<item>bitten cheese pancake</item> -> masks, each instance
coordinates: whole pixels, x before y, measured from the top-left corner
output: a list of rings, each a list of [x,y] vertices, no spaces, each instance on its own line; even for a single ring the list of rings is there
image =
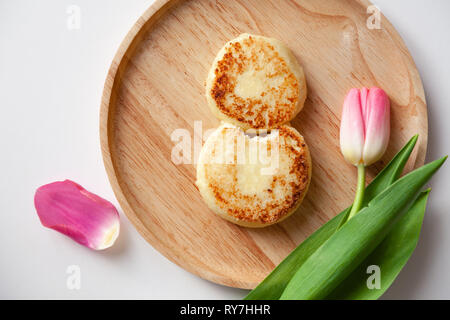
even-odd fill
[[[275,39],[247,34],[243,34],[229,42],[221,49],[213,63],[206,82],[206,97],[211,110],[218,118],[246,129],[251,128],[274,128],[289,121],[295,117],[303,107],[306,97],[307,91],[305,78],[303,70],[290,50],[281,42]]]
[[[304,139],[293,127],[282,125],[265,133],[261,130],[256,134],[248,135],[241,129],[231,124],[223,123],[209,137],[202,148],[197,165],[197,186],[205,202],[216,214],[236,224],[248,227],[264,227],[281,221],[289,216],[298,208],[306,193],[311,179],[311,160],[308,148]]]

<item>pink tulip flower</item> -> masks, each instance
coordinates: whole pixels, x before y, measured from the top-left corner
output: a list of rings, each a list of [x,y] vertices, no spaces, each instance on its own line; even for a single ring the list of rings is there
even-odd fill
[[[389,141],[390,133],[390,104],[389,99],[385,92],[379,88],[374,87],[370,89],[365,88],[359,89],[354,88],[350,90],[345,99],[343,106],[340,131],[340,141],[341,151],[345,159],[349,162],[358,167],[358,180],[357,189],[354,202],[348,218],[349,219],[355,215],[361,207],[364,198],[365,182],[365,166],[372,164],[380,159],[386,150]]]
[[[120,227],[118,211],[111,203],[88,191],[73,181],[67,180],[52,183],[42,186],[36,190],[34,201],[36,209],[41,222],[44,226],[55,230],[68,236],[77,242],[92,249],[97,250],[105,249],[113,245],[118,236]]]
[[[389,141],[390,129],[390,105],[388,96],[382,89],[374,87],[370,89],[364,88],[360,90],[354,88],[350,90],[344,102],[340,130],[340,141],[341,151],[347,161],[355,165],[363,164],[367,166],[379,160],[385,152]]]

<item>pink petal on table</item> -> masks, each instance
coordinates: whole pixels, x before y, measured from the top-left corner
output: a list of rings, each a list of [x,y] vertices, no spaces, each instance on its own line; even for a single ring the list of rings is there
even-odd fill
[[[52,183],[42,186],[36,190],[34,201],[36,209],[42,225],[60,232],[68,236],[77,242],[92,249],[97,250],[105,249],[113,245],[119,234],[120,227],[118,211],[110,202],[88,191],[78,184],[69,180],[65,180]]]

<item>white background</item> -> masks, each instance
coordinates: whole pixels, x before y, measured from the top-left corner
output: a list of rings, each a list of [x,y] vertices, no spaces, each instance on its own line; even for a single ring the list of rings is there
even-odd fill
[[[94,252],[53,231],[41,226],[33,205],[33,197],[36,188],[43,184],[67,178],[73,179],[88,189],[117,204],[107,178],[102,162],[99,141],[99,108],[103,84],[111,61],[121,41],[137,19],[152,2],[144,0],[48,0],[44,1],[0,0],[0,198],[0,298],[97,298],[198,299],[241,299],[247,291],[219,286],[192,275],[170,262],[144,241],[122,213],[121,234],[115,246],[105,252]],[[450,90],[449,86],[450,64],[449,18],[450,0],[377,0],[377,4],[403,37],[416,62],[424,83],[429,109],[429,144],[427,160],[432,160],[450,152]],[[450,222],[448,184],[450,180],[450,163],[447,164],[431,182],[432,191],[419,245],[413,256],[397,280],[384,297],[392,299],[450,299]],[[66,268],[70,265],[79,265],[81,269],[81,290],[68,290],[66,286]],[[66,26],[68,6],[73,4],[81,7],[81,29],[70,31]]]

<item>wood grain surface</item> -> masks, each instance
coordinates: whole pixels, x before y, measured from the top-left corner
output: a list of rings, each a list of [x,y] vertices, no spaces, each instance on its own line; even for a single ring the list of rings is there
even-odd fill
[[[399,35],[383,16],[380,29],[369,29],[366,24],[369,15],[366,10],[370,3],[366,1],[346,0],[226,0],[220,1],[202,0],[157,1],[143,14],[124,40],[113,61],[106,80],[102,102],[100,128],[103,157],[112,187],[124,212],[144,238],[170,260],[189,271],[213,282],[240,288],[253,288],[293,249],[320,226],[350,204],[355,191],[356,169],[344,161],[339,148],[339,127],[342,103],[346,93],[351,87],[380,86],[391,98],[391,142],[382,160],[369,168],[369,181],[413,134],[420,133],[419,142],[405,170],[409,170],[424,163],[427,141],[427,111],[422,84],[414,63]],[[305,136],[310,148],[313,162],[313,176],[309,192],[298,211],[280,224],[262,229],[247,229],[231,224],[214,215],[203,202],[195,185],[196,173],[194,164],[175,165],[171,160],[172,149],[176,143],[170,139],[175,129],[185,129],[194,136],[194,121],[202,121],[204,131],[220,124],[208,109],[204,95],[205,80],[213,59],[224,43],[244,32],[278,38],[290,47],[305,70],[309,94],[304,109],[291,124]]]

